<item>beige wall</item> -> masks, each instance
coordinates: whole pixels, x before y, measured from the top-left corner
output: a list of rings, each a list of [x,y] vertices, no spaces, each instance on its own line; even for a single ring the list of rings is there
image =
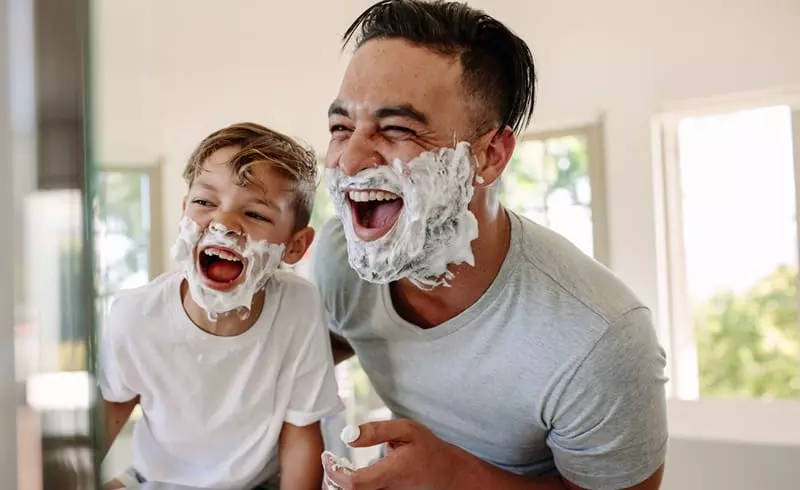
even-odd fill
[[[650,148],[650,117],[675,101],[800,84],[800,65],[795,48],[800,44],[800,3],[795,0],[677,0],[670,2],[631,0],[588,1],[570,0],[556,2],[483,0],[471,3],[488,8],[530,43],[539,66],[540,82],[535,127],[590,120],[602,112],[606,118],[607,185],[612,267],[651,305],[657,306],[652,164]],[[236,2],[143,0],[138,2],[95,2],[95,115],[97,154],[104,163],[133,163],[165,159],[164,218],[166,242],[173,240],[182,196],[181,167],[190,149],[205,133],[227,123],[251,118],[275,126],[324,150],[327,139],[325,109],[336,92],[347,57],[339,52],[338,39],[345,27],[369,1],[351,0],[334,2],[241,0]]]

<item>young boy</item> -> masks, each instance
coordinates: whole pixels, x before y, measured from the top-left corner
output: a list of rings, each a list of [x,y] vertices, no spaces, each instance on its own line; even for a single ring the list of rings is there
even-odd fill
[[[137,403],[144,413],[133,432],[133,466],[124,474],[107,484],[106,488],[125,488],[146,481],[215,489],[275,488],[280,474],[280,489],[319,489],[322,483],[320,418],[341,411],[327,332],[322,323],[320,298],[311,283],[277,268],[281,261],[292,265],[302,258],[313,240],[314,230],[308,226],[316,184],[315,156],[288,137],[255,124],[245,122],[217,131],[202,141],[191,157],[183,174],[189,186],[173,258],[182,266],[181,272],[163,275],[142,288],[120,292],[111,309],[100,352],[99,383],[105,407],[109,448]]]

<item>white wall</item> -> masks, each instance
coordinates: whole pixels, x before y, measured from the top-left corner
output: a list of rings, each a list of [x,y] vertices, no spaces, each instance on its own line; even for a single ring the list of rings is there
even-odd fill
[[[477,0],[469,3],[484,7],[528,41],[536,57],[540,81],[534,127],[551,127],[573,122],[582,123],[604,114],[609,230],[612,268],[657,310],[658,290],[653,168],[650,143],[651,116],[685,100],[800,85],[800,2],[793,0],[672,0],[543,1]],[[338,36],[371,0],[311,1],[284,2],[253,0],[226,2],[192,0],[144,0],[137,2],[96,2],[96,141],[101,159],[109,163],[145,162],[165,159],[164,216],[166,242],[173,241],[184,188],[179,176],[190,149],[209,131],[238,120],[253,119],[301,137],[323,152],[327,142],[325,109],[335,94],[348,56],[339,54]],[[708,467],[709,474],[726,471],[725,463]],[[668,470],[679,472],[682,459]],[[752,471],[770,472],[766,465]],[[769,465],[769,457],[757,464]]]
[[[800,487],[800,468],[797,463],[800,459],[800,448],[763,445],[672,440],[667,458],[665,475],[662,490],[791,490]]]

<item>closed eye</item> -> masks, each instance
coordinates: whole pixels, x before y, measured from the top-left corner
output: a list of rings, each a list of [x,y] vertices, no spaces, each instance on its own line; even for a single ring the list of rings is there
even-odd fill
[[[330,126],[330,132],[333,133],[341,132],[345,131],[349,131],[351,130],[347,127],[341,124],[335,124]]]
[[[417,134],[416,132],[406,127],[390,125],[391,126],[385,126],[380,129],[382,133],[392,132],[401,133],[405,135],[412,136],[416,136]]]
[[[248,217],[253,219],[265,222],[272,223],[272,220],[260,214],[253,212],[249,212],[245,213]]]

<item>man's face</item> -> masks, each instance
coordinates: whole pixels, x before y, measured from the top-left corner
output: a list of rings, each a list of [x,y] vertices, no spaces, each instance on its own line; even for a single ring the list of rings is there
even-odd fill
[[[474,136],[474,113],[468,104],[473,98],[464,92],[461,81],[462,71],[460,62],[456,57],[445,56],[403,40],[391,39],[370,40],[357,50],[347,69],[337,98],[331,106],[329,113],[330,140],[326,162],[327,167],[340,169],[345,175],[352,176],[365,169],[389,164],[396,159],[406,163],[426,151],[453,146],[457,142]],[[376,226],[360,226],[366,220],[357,214],[363,213],[364,206],[351,204],[356,235],[363,241],[373,241],[388,233],[400,213],[399,199],[394,202],[395,209],[381,213],[383,217]],[[375,195],[370,198],[392,198],[397,196]],[[366,194],[355,198],[370,199]]]

